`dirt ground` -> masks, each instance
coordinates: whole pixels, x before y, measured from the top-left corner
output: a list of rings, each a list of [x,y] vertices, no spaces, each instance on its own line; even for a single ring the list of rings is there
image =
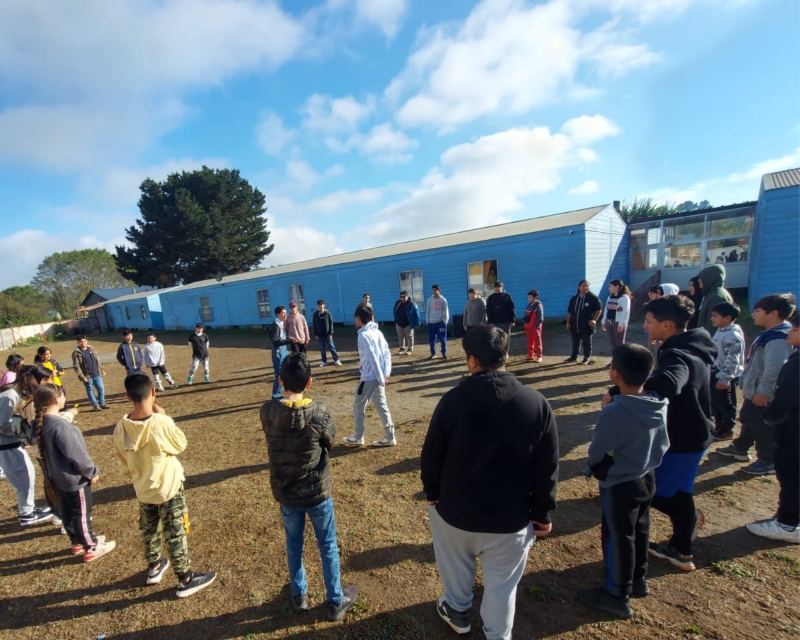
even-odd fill
[[[419,475],[420,451],[431,413],[443,392],[455,385],[466,372],[459,340],[450,340],[450,361],[426,362],[427,345],[418,345],[414,357],[396,357],[387,396],[397,429],[398,447],[385,449],[335,447],[332,455],[334,494],[344,584],[357,584],[362,597],[352,611],[338,624],[325,621],[320,563],[313,536],[308,537],[306,558],[312,611],[296,616],[289,603],[283,533],[277,504],[269,492],[267,452],[257,409],[270,394],[271,372],[261,333],[242,331],[211,332],[211,384],[184,385],[190,356],[185,333],[162,333],[169,368],[182,387],[160,395],[160,402],[186,432],[190,445],[182,456],[191,521],[190,543],[194,569],[218,571],[216,585],[186,600],[176,599],[174,577],[168,574],[159,586],[146,587],[135,496],[116,469],[111,433],[127,406],[122,390],[123,370],[113,360],[118,336],[110,334],[90,340],[104,357],[110,411],[89,412],[83,389],[70,369],[65,376],[70,405],[80,403],[79,425],[102,475],[95,491],[94,529],[118,542],[115,552],[87,566],[70,555],[67,541],[52,524],[23,529],[16,523],[14,494],[7,482],[0,482],[0,637],[61,639],[268,638],[426,639],[456,637],[436,615],[432,602],[441,594]],[[684,574],[655,559],[650,566],[651,597],[635,601],[632,621],[616,621],[588,609],[575,600],[576,589],[602,584],[598,488],[579,473],[606,385],[607,342],[602,334],[596,338],[597,361],[591,367],[563,363],[569,340],[562,328],[552,324],[545,328],[545,360],[540,365],[524,361],[524,334],[513,337],[509,368],[521,381],[542,391],[557,412],[561,447],[561,475],[553,535],[536,543],[518,592],[514,638],[793,638],[800,632],[800,556],[797,549],[750,535],[743,524],[773,515],[779,488],[774,478],[749,478],[737,471],[739,464],[711,453],[702,465],[696,486],[697,502],[708,519],[695,548],[696,573]],[[345,367],[317,369],[311,396],[328,402],[340,437],[351,433],[351,400],[358,374],[353,330],[340,330],[336,339]],[[52,353],[69,370],[72,342],[53,342]],[[483,589],[478,579],[471,637],[481,638],[478,610]],[[652,538],[658,542],[668,535],[667,521],[655,513]],[[376,415],[368,413],[368,441],[382,434]],[[35,345],[19,351],[32,361]],[[394,348],[393,328],[385,330]]]

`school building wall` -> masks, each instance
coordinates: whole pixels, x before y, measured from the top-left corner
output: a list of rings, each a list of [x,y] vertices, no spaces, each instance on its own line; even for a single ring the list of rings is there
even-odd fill
[[[432,284],[438,283],[449,304],[451,316],[462,312],[467,298],[469,262],[498,260],[498,276],[514,299],[521,318],[527,301],[527,291],[536,287],[550,317],[563,317],[578,280],[587,277],[586,258],[587,242],[592,246],[602,246],[604,258],[596,260],[593,268],[597,282],[606,282],[612,270],[624,269],[627,259],[624,224],[610,206],[597,216],[603,218],[587,237],[583,224],[511,237],[385,257],[227,283],[223,280],[205,287],[172,290],[161,294],[160,300],[165,328],[190,328],[201,319],[201,297],[206,297],[214,318],[206,323],[212,326],[242,326],[272,323],[277,305],[289,306],[289,285],[302,284],[307,318],[311,320],[318,299],[323,299],[335,322],[353,324],[353,311],[364,293],[369,292],[377,321],[393,321],[393,308],[400,291],[399,272],[418,269],[422,271],[424,299],[429,298]],[[256,293],[260,289],[267,289],[272,313],[268,319],[259,318]],[[424,317],[424,302],[419,309]]]
[[[160,293],[155,293],[151,295],[144,295],[129,299],[115,300],[107,302],[105,306],[107,316],[110,321],[110,328],[118,330],[125,327],[134,330],[161,330],[165,328],[161,310]]]
[[[795,186],[765,191],[762,184],[756,211],[752,244],[753,259],[750,269],[748,288],[748,300],[751,308],[758,299],[768,294],[791,292],[796,296],[800,295],[800,186]]]
[[[586,273],[584,277],[589,280],[591,290],[604,301],[608,296],[608,283],[614,279],[620,279],[628,283],[630,268],[629,234],[627,225],[613,208],[609,207],[595,216],[585,224],[586,249],[585,254]]]

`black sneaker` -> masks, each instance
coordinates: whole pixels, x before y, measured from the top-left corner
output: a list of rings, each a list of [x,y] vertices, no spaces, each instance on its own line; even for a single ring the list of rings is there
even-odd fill
[[[471,629],[470,619],[468,611],[459,612],[452,608],[446,601],[444,596],[440,596],[437,600],[436,605],[437,611],[439,615],[456,633],[463,634],[469,633]]]
[[[170,564],[168,559],[165,558],[160,560],[156,566],[148,568],[146,585],[150,585],[159,584],[163,576]]]
[[[214,582],[216,575],[214,572],[200,573],[192,572],[190,579],[187,583],[180,582],[179,586],[176,593],[178,597],[183,598],[188,597],[201,590],[209,586]]]
[[[584,358],[581,363],[583,365],[589,365],[590,363],[590,358]]]
[[[577,362],[578,359],[577,356],[571,356],[564,360],[565,363],[572,363]]]
[[[355,603],[358,597],[358,590],[354,585],[349,585],[343,589],[343,596],[341,601],[335,605],[328,601],[328,619],[332,621],[336,621],[342,618],[345,614]]]
[[[650,543],[649,550],[649,554],[658,558],[667,560],[675,566],[680,569],[687,572],[695,571],[696,567],[693,561],[693,556],[681,554],[671,546],[666,544],[658,544]]]
[[[39,507],[36,507],[31,514],[18,516],[20,526],[31,526],[52,520],[54,516],[48,507],[46,511]]]
[[[106,404],[102,404],[100,405],[103,410],[107,410],[112,408],[108,405]]]
[[[442,360],[448,360],[448,356],[446,354],[442,354]]]
[[[633,581],[631,597],[636,598],[644,598],[650,595],[650,590],[646,578],[641,578],[643,579]]]
[[[624,619],[630,619],[633,614],[627,598],[619,598],[614,596],[605,589],[600,587],[595,588],[580,590],[577,595],[579,600],[591,608],[605,612]]]
[[[291,597],[293,609],[297,612],[304,612],[309,610],[309,607],[307,598],[307,594],[302,594],[300,595]]]

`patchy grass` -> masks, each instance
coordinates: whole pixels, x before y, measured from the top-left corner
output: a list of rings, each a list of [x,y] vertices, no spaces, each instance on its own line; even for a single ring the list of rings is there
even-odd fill
[[[728,576],[734,576],[746,579],[751,579],[755,577],[754,573],[743,566],[735,562],[727,560],[723,560],[712,563],[712,567],[720,574]]]

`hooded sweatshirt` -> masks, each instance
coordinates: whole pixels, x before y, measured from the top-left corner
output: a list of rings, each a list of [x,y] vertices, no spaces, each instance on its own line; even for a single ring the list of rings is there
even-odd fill
[[[47,462],[48,475],[58,489],[64,492],[74,492],[87,485],[99,472],[88,452],[82,433],[66,419],[54,414],[45,414],[42,419],[40,446],[43,450],[43,455]]]
[[[294,508],[312,508],[332,496],[332,481],[329,460],[329,453],[335,438],[335,428],[329,412],[325,404],[305,398],[301,400],[274,399],[263,404],[259,412],[268,447],[270,467],[270,482],[273,496],[280,504]]]
[[[600,486],[605,488],[642,478],[648,471],[659,466],[663,456],[670,446],[666,425],[668,401],[653,393],[646,393],[640,396],[618,395],[602,410],[596,424],[589,450],[589,466],[598,479]],[[598,466],[602,466],[607,456],[613,458],[613,462],[602,475],[597,472]]]
[[[162,504],[173,498],[180,489],[185,479],[183,467],[176,457],[185,450],[187,443],[186,436],[170,417],[163,414],[155,413],[145,420],[132,420],[127,414],[116,426],[114,432],[114,447],[123,476],[132,480],[137,499],[143,504]]]
[[[116,356],[117,361],[129,371],[141,368],[143,361],[142,352],[138,344],[134,341],[128,343],[123,341],[119,346]]]
[[[357,341],[360,364],[360,381],[379,381],[382,386],[391,373],[391,354],[385,338],[375,322],[370,322],[357,330]]]
[[[165,353],[162,344],[157,341],[146,344],[143,350],[143,356],[144,364],[149,367],[157,367],[165,363]]]
[[[715,381],[720,384],[728,384],[733,380],[739,378],[744,370],[745,358],[745,339],[741,328],[735,324],[718,328],[712,337],[718,346],[718,353],[715,363],[715,367],[718,371]]]
[[[15,408],[20,398],[15,389],[8,389],[0,394],[0,450],[18,448],[22,444],[19,438],[15,435],[12,423],[12,418],[15,412]]]
[[[711,321],[711,314],[712,310],[715,306],[724,302],[732,303],[733,299],[729,293],[724,287],[724,281],[726,274],[724,266],[716,264],[707,267],[699,272],[698,277],[702,282],[703,286],[703,299],[699,310],[695,310],[698,315],[697,328],[705,328],[711,335],[715,331]]]
[[[776,440],[776,445],[781,446],[787,443],[786,432],[794,431],[794,442],[800,429],[800,395],[798,391],[800,387],[800,350],[794,349],[784,365],[779,375],[775,391],[772,400],[763,412],[764,421],[769,424],[780,428],[775,430]]]
[[[755,394],[762,394],[771,399],[774,393],[781,368],[791,353],[792,347],[787,343],[786,338],[791,326],[787,321],[771,329],[762,331],[753,342],[748,352],[744,371],[740,380],[740,386],[745,399],[752,400]]]
[[[660,285],[664,295],[677,295],[680,293],[680,289],[678,285],[673,283],[663,283]]]
[[[712,441],[711,433],[715,425],[712,417],[710,395],[710,369],[717,356],[717,345],[706,331],[701,329],[693,329],[673,336],[664,341],[659,350],[657,367],[644,385],[645,390],[652,391],[670,401],[667,413],[667,427],[671,453],[697,453],[705,450]]]
[[[549,523],[555,503],[559,463],[557,426],[551,407],[541,393],[522,384],[508,371],[475,373],[443,396],[433,414],[421,453],[421,477],[427,500],[436,502],[437,513],[450,525],[465,531],[489,533],[513,533],[524,529],[530,521]]]
[[[463,313],[463,325],[467,327],[473,327],[488,323],[487,322],[486,302],[481,298],[476,296],[476,298],[472,300],[468,300],[465,305]]]

